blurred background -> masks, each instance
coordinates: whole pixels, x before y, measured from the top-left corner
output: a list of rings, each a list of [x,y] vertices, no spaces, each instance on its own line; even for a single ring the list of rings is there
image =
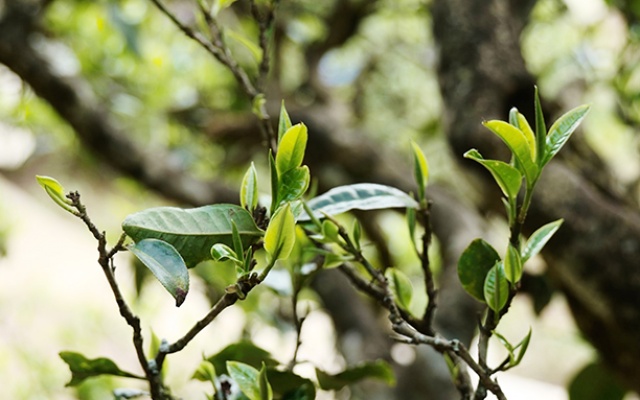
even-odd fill
[[[587,371],[577,384],[597,399],[636,399],[640,386],[640,78],[640,0],[598,0],[280,0],[272,33],[271,70],[263,85],[268,113],[276,117],[282,99],[294,120],[309,125],[308,166],[320,192],[341,183],[378,182],[413,192],[409,140],[419,142],[430,163],[435,241],[432,251],[442,294],[438,324],[443,333],[472,344],[480,305],[462,291],[454,278],[457,257],[471,239],[481,236],[498,246],[505,242],[506,227],[496,189],[488,176],[462,159],[463,152],[475,146],[487,157],[504,157],[505,150],[480,124],[484,119],[505,118],[514,105],[532,121],[534,84],[539,88],[548,123],[579,103],[593,106],[581,129],[545,173],[533,204],[528,232],[560,216],[567,221],[542,256],[530,261],[522,292],[504,322],[502,333],[517,342],[533,327],[532,343],[522,365],[500,379],[511,398],[587,399],[570,386],[580,371]],[[57,208],[35,182],[35,174],[54,176],[69,190],[79,190],[95,223],[116,243],[124,216],[148,207],[163,205],[194,206],[219,202],[238,202],[238,185],[249,163],[254,160],[268,193],[266,149],[250,99],[227,68],[182,33],[148,0],[0,0],[0,371],[7,399],[108,399],[113,388],[137,383],[108,377],[91,379],[76,389],[63,387],[71,375],[56,353],[66,349],[114,359],[124,369],[137,371],[129,327],[122,321],[97,263],[96,243],[82,223]],[[393,364],[398,382],[394,389],[372,384],[319,395],[323,398],[442,399],[457,397],[432,352],[391,343],[385,314],[356,293],[336,271],[325,271],[302,293],[300,306],[309,312],[302,333],[299,373],[313,378],[313,365],[334,372],[363,359],[385,358]],[[256,289],[246,302],[229,309],[169,364],[168,381],[182,398],[204,398],[205,385],[188,380],[201,359],[244,337],[272,352],[285,365],[292,356],[296,335],[286,289]],[[118,261],[117,276],[134,310],[142,317],[145,331],[173,341],[200,317],[233,279],[233,267],[204,265],[193,270],[193,290],[180,310],[154,280],[146,280],[125,254]],[[376,263],[398,266],[413,278],[417,293],[423,288],[418,259],[414,259],[402,215],[390,212],[367,215],[364,230]],[[227,46],[251,80],[260,76],[258,28],[246,0],[238,0],[217,15]],[[167,1],[173,13],[188,26],[201,27],[194,1]],[[413,304],[418,311],[427,299],[418,297]]]

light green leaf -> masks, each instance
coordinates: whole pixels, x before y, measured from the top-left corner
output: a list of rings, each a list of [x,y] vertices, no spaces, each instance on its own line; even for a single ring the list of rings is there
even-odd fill
[[[522,261],[523,263],[538,254],[555,233],[560,227],[563,222],[563,218],[546,224],[534,232],[527,241],[522,251]]]
[[[189,288],[189,276],[187,268],[182,258],[176,249],[170,244],[162,240],[150,238],[141,240],[127,247],[153,274],[165,288],[174,298],[178,307],[183,303],[187,295]]]
[[[230,376],[238,385],[241,391],[251,400],[262,400],[259,381],[259,371],[251,366],[250,365],[235,361],[227,361],[226,366]]]
[[[500,260],[500,256],[492,246],[482,239],[476,239],[470,243],[468,247],[463,252],[458,261],[458,277],[465,291],[481,302],[485,302],[484,291],[485,280],[487,275],[494,265]]]
[[[522,175],[516,168],[504,162],[496,160],[485,160],[477,150],[473,149],[468,151],[464,154],[464,157],[474,160],[484,166],[492,175],[505,196],[512,201],[517,198],[522,182]]]
[[[415,238],[416,226],[416,212],[414,208],[407,208],[406,212],[407,222],[410,237],[411,243],[415,251],[419,254],[418,248],[416,244]]]
[[[140,379],[145,379],[144,377],[121,370],[112,360],[105,358],[88,359],[83,355],[79,353],[67,351],[63,351],[58,354],[69,367],[72,374],[72,379],[65,385],[73,387],[82,383],[86,379],[102,375],[108,375]]]
[[[322,267],[324,269],[329,269],[337,267],[347,262],[355,260],[353,256],[349,254],[337,254],[329,252],[324,253],[324,259]]]
[[[354,220],[353,226],[352,229],[352,235],[351,235],[353,243],[358,250],[361,250],[361,243],[360,245],[362,234],[362,228],[360,223],[358,220]]]
[[[270,262],[275,262],[275,260],[288,258],[294,246],[296,237],[295,232],[295,220],[289,203],[277,210],[275,214],[270,221],[265,234],[264,243],[264,248],[268,253]]]
[[[506,256],[504,262],[505,275],[508,281],[514,284],[518,282],[521,279],[523,271],[523,263],[519,251],[510,243],[509,243]]]
[[[289,128],[291,128],[292,124],[291,120],[287,111],[285,107],[284,100],[282,100],[281,107],[279,116],[278,131],[278,142],[281,142],[282,137]]]
[[[506,122],[497,120],[483,122],[483,125],[489,129],[502,139],[512,152],[527,181],[528,185],[533,185],[537,179],[539,174],[539,169],[531,157],[531,151],[525,135],[521,130]]]
[[[531,159],[535,162],[537,156],[536,141],[535,135],[531,127],[526,119],[524,115],[517,111],[516,117],[518,122],[518,127],[524,134],[530,149],[531,155]]]
[[[317,197],[308,201],[307,205],[313,212],[315,217],[322,218],[325,214],[331,216],[343,213],[354,209],[367,210],[397,208],[419,208],[419,204],[415,200],[405,193],[395,188],[383,185],[367,183],[358,184],[336,187]],[[311,220],[307,213],[302,213],[298,218],[299,221]]]
[[[391,386],[395,384],[395,377],[393,371],[387,362],[380,360],[376,360],[378,361],[362,363],[347,369],[337,374],[328,374],[316,368],[316,374],[320,388],[324,390],[339,390],[348,385],[356,383],[364,379],[371,378],[381,380]]]
[[[149,238],[154,238],[166,241],[174,246],[180,254],[189,268],[193,267],[201,261],[210,259],[210,249],[216,243],[222,243],[233,247],[232,230],[232,221],[236,224],[240,236],[245,249],[262,237],[263,232],[256,226],[250,213],[240,206],[227,204],[218,204],[191,209],[183,209],[172,207],[162,207],[149,209],[127,216],[122,225],[124,232],[136,242]]]
[[[410,279],[404,272],[396,268],[388,268],[385,272],[386,278],[390,281],[392,290],[395,296],[397,304],[403,309],[407,311],[410,310],[410,306],[413,294],[413,287]]]
[[[76,212],[71,205],[73,204],[70,199],[66,198],[65,191],[63,187],[58,181],[53,178],[46,176],[36,175],[36,179],[38,183],[42,186],[46,193],[50,196],[52,200],[62,208],[70,213],[75,214]]]
[[[254,163],[252,161],[251,165],[245,174],[242,182],[241,189],[241,194],[240,198],[242,207],[248,209],[251,213],[257,207],[258,203],[258,198],[259,196],[257,182],[257,174]]]
[[[426,185],[428,184],[429,172],[428,166],[426,158],[424,154],[420,148],[416,143],[412,141],[411,143],[413,152],[414,160],[414,176],[417,184],[418,190],[418,198],[421,202],[425,200]]]
[[[530,341],[532,333],[532,329],[530,328],[527,335],[523,339],[523,340],[515,347],[520,349],[514,361],[512,366],[516,366],[519,365],[523,358],[528,348]]]
[[[269,153],[269,162],[271,185],[271,195],[272,197],[271,202],[270,213],[272,216],[280,203],[279,198],[279,180],[277,168],[275,159],[270,148]]]
[[[242,262],[237,255],[237,253],[227,245],[220,243],[215,243],[211,248],[211,256],[214,260],[219,261],[225,261],[230,260],[236,263],[240,263]]]
[[[209,361],[205,359],[200,364],[194,373],[191,378],[200,381],[206,382],[210,382],[214,383],[216,376],[216,371],[214,365]]]
[[[278,151],[275,158],[278,175],[280,177],[286,172],[290,170],[301,166],[304,156],[308,137],[307,128],[304,124],[297,124],[289,128],[282,137],[278,147]]]
[[[487,274],[484,284],[484,299],[488,306],[497,313],[505,306],[509,295],[509,284],[505,276],[504,267],[502,262],[497,262]]]
[[[269,383],[267,375],[267,366],[263,363],[261,368],[259,372],[258,378],[260,394],[260,400],[273,400],[273,391]]]
[[[536,155],[536,163],[540,168],[543,166],[542,161],[545,156],[546,138],[547,136],[546,125],[542,108],[540,101],[539,94],[537,86],[535,88],[534,102],[535,100],[535,124],[536,146],[537,150]]]
[[[258,45],[241,33],[228,29],[225,30],[225,35],[229,38],[234,40],[242,45],[247,49],[248,49],[252,56],[255,62],[259,62],[262,58],[262,49]]]
[[[309,169],[306,165],[301,167],[293,168],[282,174],[279,178],[278,198],[280,202],[290,202],[301,198],[309,187],[310,179],[310,174]]]
[[[559,152],[571,135],[583,120],[590,108],[590,105],[581,105],[571,110],[563,115],[553,124],[549,130],[546,140],[544,157],[542,159],[541,166],[545,165]]]

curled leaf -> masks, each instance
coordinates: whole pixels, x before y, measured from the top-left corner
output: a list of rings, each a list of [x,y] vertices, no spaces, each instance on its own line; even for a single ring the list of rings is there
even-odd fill
[[[37,175],[36,178],[37,182],[42,186],[46,193],[50,196],[52,200],[62,208],[67,211],[71,213],[75,214],[75,210],[73,209],[71,201],[65,196],[65,191],[63,187],[56,179],[46,176]]]

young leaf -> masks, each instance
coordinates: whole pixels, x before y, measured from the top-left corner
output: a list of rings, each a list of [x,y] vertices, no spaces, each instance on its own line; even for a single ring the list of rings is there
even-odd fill
[[[395,296],[398,305],[405,310],[409,311],[413,293],[413,287],[410,279],[404,272],[396,268],[389,268],[385,271],[385,275],[391,283],[391,287]]]
[[[296,124],[287,130],[283,136],[279,144],[276,156],[276,165],[278,176],[282,176],[286,172],[290,170],[301,166],[304,156],[308,137],[307,128],[304,124]]]
[[[235,225],[235,221],[232,221],[232,236],[233,248],[239,262],[242,263],[244,262],[244,247],[242,243],[242,239],[236,224]]]
[[[69,367],[72,374],[72,379],[65,385],[69,387],[77,386],[87,379],[101,375],[109,375],[139,379],[144,379],[146,378],[122,370],[111,360],[107,358],[88,359],[83,355],[79,353],[67,351],[63,351],[58,354]]]
[[[522,251],[522,263],[526,262],[530,258],[538,254],[563,223],[563,218],[546,224],[534,232],[527,241]]]
[[[535,135],[531,127],[523,114],[516,112],[516,118],[518,122],[518,127],[524,134],[530,149],[532,159],[534,163],[537,158],[537,154],[536,141]]]
[[[248,341],[244,340],[228,346],[216,354],[207,358],[207,359],[214,367],[215,371],[219,374],[228,374],[227,366],[226,362],[230,360],[240,361],[241,362],[252,366],[255,368],[259,368],[264,363],[270,367],[277,365],[279,363],[271,357],[270,353]]]
[[[358,250],[361,250],[361,245],[360,243],[362,235],[362,228],[360,223],[358,220],[354,220],[351,237],[354,244]]]
[[[206,382],[210,382],[214,383],[217,375],[214,366],[211,362],[207,360],[203,360],[198,367],[194,373],[191,378],[196,380]]]
[[[264,243],[264,247],[268,254],[270,262],[275,262],[275,260],[288,258],[295,244],[295,220],[289,204],[287,203],[285,206],[278,209],[270,221],[265,234]]]
[[[258,203],[258,195],[257,178],[257,174],[254,163],[252,161],[251,165],[245,174],[242,182],[241,189],[241,194],[240,198],[242,207],[248,209],[251,213],[257,207]]]
[[[310,181],[310,174],[307,166],[303,166],[301,167],[293,168],[284,173],[279,177],[278,190],[280,202],[290,202],[298,199],[303,196],[308,188]]]
[[[412,141],[411,143],[413,152],[414,160],[414,176],[417,184],[418,190],[418,198],[420,202],[425,201],[425,195],[426,187],[428,182],[429,174],[428,166],[425,155],[420,148],[416,143]]]
[[[484,284],[484,299],[489,307],[496,312],[499,312],[506,304],[509,294],[509,284],[505,276],[504,267],[502,262],[497,262],[487,274]]]
[[[465,291],[481,302],[485,302],[484,291],[484,286],[487,275],[494,265],[500,260],[500,256],[490,244],[481,239],[476,239],[469,244],[460,257],[458,263],[458,277]]]
[[[541,169],[542,165],[542,161],[545,155],[546,138],[547,136],[546,125],[542,108],[540,101],[539,94],[537,86],[534,89],[535,95],[534,94],[535,109],[535,125],[536,147],[537,150],[536,155],[536,163]]]
[[[512,366],[516,366],[519,365],[525,354],[528,348],[530,341],[532,333],[532,329],[530,327],[528,334],[522,340],[515,348],[519,348],[520,349],[514,361]]]
[[[349,254],[337,254],[330,252],[324,253],[324,259],[322,267],[324,269],[329,269],[337,267],[349,261],[353,261],[354,257]]]
[[[258,378],[260,394],[260,400],[273,400],[273,391],[269,383],[267,375],[267,366],[263,363],[261,368],[259,372]]]
[[[211,248],[211,256],[214,260],[219,261],[225,261],[230,260],[236,263],[242,263],[238,256],[236,252],[228,246],[224,244],[220,243],[215,243]]]
[[[531,157],[531,151],[525,135],[521,130],[506,122],[497,120],[483,122],[483,125],[489,129],[502,139],[512,152],[526,178],[528,184],[531,185],[537,180],[539,173],[538,167]]]
[[[523,271],[523,263],[519,252],[513,245],[509,244],[504,262],[505,275],[508,281],[514,284],[518,282],[521,279]]]
[[[387,362],[378,359],[377,361],[364,363],[357,365],[335,375],[328,374],[316,368],[316,374],[320,388],[324,390],[339,390],[348,385],[356,383],[364,379],[371,378],[381,380],[389,385],[395,385],[395,377],[393,371]]]
[[[559,152],[571,135],[583,120],[590,108],[590,105],[581,105],[569,111],[563,115],[553,124],[549,130],[546,140],[544,155],[541,162],[541,167],[545,165]]]
[[[251,366],[237,361],[227,361],[226,366],[230,376],[238,385],[241,391],[246,395],[249,400],[262,400],[259,381],[259,371]]]
[[[269,163],[271,183],[271,200],[270,213],[272,216],[280,203],[279,186],[279,180],[277,168],[275,159],[271,150],[269,150]]]
[[[174,298],[178,308],[184,301],[189,289],[189,276],[187,268],[182,258],[176,249],[170,244],[164,241],[156,239],[144,239],[127,247],[154,275],[165,288]]]
[[[37,182],[42,186],[46,193],[50,196],[52,200],[62,208],[70,213],[75,214],[76,212],[71,205],[71,200],[65,197],[65,192],[63,187],[58,181],[53,178],[46,176],[36,175]]]
[[[289,128],[291,128],[292,124],[291,120],[287,111],[285,107],[284,100],[282,100],[281,107],[279,116],[278,131],[278,142],[281,142],[282,137]]]
[[[246,48],[250,53],[255,61],[258,62],[262,59],[262,49],[255,43],[250,39],[243,34],[230,29],[225,29],[225,35],[229,38],[237,42]]]
[[[484,166],[492,175],[505,196],[512,201],[517,198],[522,182],[522,175],[516,168],[504,162],[496,160],[485,160],[477,150],[471,149],[464,154],[464,157],[474,160]]]
[[[232,247],[233,243],[232,232],[232,222],[236,224],[244,249],[262,237],[263,233],[256,225],[250,213],[240,206],[227,204],[218,204],[191,209],[183,209],[172,207],[161,207],[149,209],[127,216],[122,224],[123,230],[136,242],[149,238],[154,238],[163,240],[173,245],[180,254],[189,268],[193,267],[201,261],[210,259],[210,249],[216,243],[222,243]]]
[[[407,208],[406,213],[409,232],[411,243],[417,254],[418,252],[418,248],[415,241],[416,218],[416,213],[415,209],[411,208]]]
[[[415,200],[405,193],[395,188],[383,185],[366,183],[336,187],[317,197],[308,201],[307,206],[312,210],[315,217],[322,218],[324,214],[332,216],[346,212],[354,209],[367,210],[397,208],[419,208],[419,204]],[[305,212],[298,217],[298,221],[303,221],[310,220],[309,214]]]
[[[323,238],[330,242],[338,242],[340,239],[339,232],[339,228],[333,221],[329,220],[324,220],[322,223],[322,230],[321,230]]]

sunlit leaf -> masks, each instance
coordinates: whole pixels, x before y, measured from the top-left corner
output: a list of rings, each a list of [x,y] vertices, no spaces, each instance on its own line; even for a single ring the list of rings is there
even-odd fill
[[[124,232],[136,242],[149,238],[154,238],[166,241],[175,247],[182,257],[189,268],[193,267],[201,261],[210,259],[210,249],[216,243],[222,243],[228,246],[233,247],[232,230],[232,220],[236,225],[245,248],[254,243],[264,234],[256,225],[250,213],[240,206],[227,204],[219,204],[190,209],[183,209],[172,207],[162,207],[149,209],[127,216],[122,225]]]
[[[277,172],[280,177],[286,172],[290,170],[301,166],[304,156],[308,137],[307,128],[304,124],[297,124],[289,128],[282,137],[278,147],[278,151],[275,158]]]
[[[262,49],[258,45],[241,33],[230,29],[225,30],[225,35],[229,38],[234,40],[239,43],[247,49],[251,54],[255,62],[259,62],[262,57]]]
[[[426,158],[424,154],[420,148],[416,143],[412,141],[411,143],[413,152],[414,164],[414,176],[417,184],[418,190],[418,199],[423,202],[425,198],[425,194],[427,183],[428,185],[429,171],[428,166]]]
[[[270,221],[265,234],[264,241],[264,248],[267,252],[269,256],[269,260],[272,262],[279,259],[285,259],[289,256],[294,246],[296,237],[295,232],[295,220],[289,204],[288,203],[277,211]]]
[[[541,161],[541,166],[545,165],[557,154],[567,141],[571,135],[581,123],[589,110],[590,106],[588,105],[581,105],[571,110],[563,115],[553,124],[549,130],[546,140],[544,156]]]
[[[241,186],[241,194],[240,198],[242,207],[252,211],[257,207],[258,203],[258,197],[257,174],[254,163],[252,161],[251,165],[245,174]]]
[[[508,247],[506,256],[504,260],[504,264],[505,274],[508,281],[514,284],[518,282],[521,279],[523,271],[523,263],[519,252],[513,245],[509,244]]]
[[[307,205],[313,212],[315,217],[319,218],[323,218],[325,214],[330,215],[337,215],[354,209],[367,210],[397,208],[418,208],[419,204],[407,194],[395,188],[377,184],[363,183],[336,187],[317,197],[308,201]],[[305,212],[298,217],[298,221],[305,221],[310,219],[309,215]]]
[[[58,354],[69,367],[72,374],[72,378],[65,386],[77,386],[82,383],[86,379],[102,375],[108,375],[140,379],[146,379],[138,375],[121,370],[112,360],[105,358],[88,359],[83,355],[79,353],[67,351],[63,351]]]
[[[247,396],[249,400],[262,400],[259,381],[259,371],[251,366],[237,361],[227,361],[227,370],[230,376],[238,385],[243,394]]]
[[[500,256],[491,245],[482,239],[476,239],[469,244],[460,257],[458,263],[458,277],[465,291],[481,302],[485,302],[484,291],[484,284],[488,273],[496,263],[500,260]]]
[[[381,380],[390,386],[395,384],[395,377],[393,371],[387,362],[378,359],[378,361],[363,363],[345,370],[337,374],[329,374],[316,368],[316,374],[320,388],[324,390],[339,390],[348,385],[356,383],[364,379],[371,378]]]
[[[560,227],[563,222],[563,219],[559,219],[541,227],[532,234],[526,242],[522,252],[522,262],[524,262],[538,254],[555,233]]]
[[[291,169],[286,172],[279,177],[279,202],[290,202],[298,199],[303,196],[308,188],[310,181],[310,174],[307,166],[304,166]]]
[[[524,134],[530,149],[531,155],[532,160],[535,162],[537,155],[536,140],[535,135],[531,127],[526,119],[524,115],[519,112],[516,113],[516,118],[518,122],[518,127]]]
[[[189,288],[189,275],[187,267],[177,250],[170,244],[164,241],[150,238],[141,240],[127,247],[153,274],[164,287],[174,298],[178,307],[183,303],[187,295]]]
[[[474,160],[484,166],[492,175],[505,196],[512,201],[517,198],[522,182],[522,175],[516,168],[504,162],[496,160],[485,160],[477,150],[473,149],[468,151],[464,154],[464,157]]]
[[[413,287],[410,278],[402,271],[396,268],[389,268],[385,271],[385,275],[390,282],[393,293],[399,306],[405,310],[409,310],[413,295]]]
[[[531,185],[537,180],[539,173],[539,169],[531,157],[531,151],[525,135],[521,130],[506,122],[497,120],[483,122],[483,125],[499,136],[510,149],[515,157],[525,176],[528,184]]]
[[[75,211],[71,205],[71,201],[65,195],[65,191],[62,185],[58,181],[53,178],[46,176],[37,175],[36,178],[38,183],[42,186],[46,193],[50,196],[52,200],[62,208],[67,211],[75,214]]]
[[[506,304],[509,294],[509,284],[505,276],[504,267],[502,262],[497,262],[487,274],[484,284],[484,297],[485,301],[490,308],[496,312],[499,312]]]
[[[210,382],[214,383],[216,376],[216,371],[214,366],[211,362],[207,360],[203,360],[198,367],[194,373],[191,378],[199,381]]]
[[[284,100],[282,100],[281,107],[279,116],[278,129],[278,142],[281,142],[282,137],[289,128],[291,128],[292,124],[291,120],[287,111],[285,107]]]

